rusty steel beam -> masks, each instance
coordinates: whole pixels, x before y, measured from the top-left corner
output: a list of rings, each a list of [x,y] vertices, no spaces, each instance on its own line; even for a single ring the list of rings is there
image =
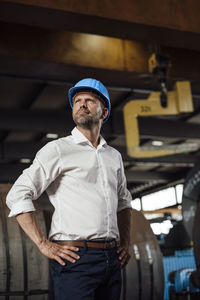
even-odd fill
[[[79,78],[83,76],[103,74],[101,77],[109,78],[109,81],[114,81],[114,77],[121,77],[121,84],[135,84],[135,80],[143,83],[145,79],[153,80],[152,75],[148,70],[148,60],[151,54],[148,44],[128,40],[95,35],[41,29],[34,27],[21,25],[2,23],[1,28],[0,59],[0,74],[5,75],[10,72],[16,75],[23,72],[24,68],[29,75],[40,77],[42,72],[46,78],[52,77],[56,73],[60,80],[68,78],[73,79],[74,75]],[[169,71],[170,79],[180,78],[190,80],[196,79],[200,77],[200,56],[198,51],[182,49],[181,51],[177,49],[162,46],[161,50],[169,55],[172,65]],[[37,71],[37,75],[33,74]]]
[[[200,8],[200,3],[197,1],[183,0],[185,1],[176,0],[172,1],[168,0],[164,1],[161,6],[158,0],[133,1],[129,0],[122,1],[118,0],[114,1],[102,0],[100,6],[98,1],[88,0],[83,4],[82,0],[74,1],[54,1],[50,0],[46,1],[40,0],[6,0],[0,2],[0,20],[4,21],[31,25],[40,27],[66,30],[104,35],[112,36],[136,40],[141,40],[171,46],[194,49],[200,49],[200,37],[199,33],[200,23],[197,13]]]
[[[150,55],[147,44],[126,40],[95,35],[47,30],[32,27],[28,26],[8,24],[3,23],[1,26],[0,56],[20,58],[32,61],[52,62],[58,64],[72,65],[77,66],[120,71],[143,73],[148,73],[148,59]]]
[[[165,0],[161,6],[159,0],[151,0],[151,3],[147,0],[142,1],[138,0],[135,1],[127,0],[122,1],[118,0],[113,1],[101,0],[101,5],[99,5],[99,1],[88,0],[83,3],[81,0],[73,1],[68,1],[56,0],[58,1],[49,0],[45,1],[41,0],[5,0],[1,2],[21,4],[34,7],[41,7],[65,12],[66,11],[80,14],[84,14],[89,16],[102,17],[109,19],[120,20],[122,21],[133,22],[140,24],[144,24],[161,27],[171,28],[179,30],[195,32],[199,32],[200,25],[200,21],[195,13],[200,9],[200,5],[198,1],[183,0],[185,1],[175,0],[172,2],[169,0]]]

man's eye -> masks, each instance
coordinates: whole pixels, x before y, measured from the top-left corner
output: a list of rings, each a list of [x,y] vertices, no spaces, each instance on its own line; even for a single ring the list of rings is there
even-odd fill
[[[76,103],[77,103],[81,100],[79,99],[77,99],[73,102]]]

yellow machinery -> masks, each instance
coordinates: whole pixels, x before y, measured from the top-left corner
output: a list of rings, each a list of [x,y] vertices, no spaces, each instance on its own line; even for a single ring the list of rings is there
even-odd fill
[[[190,82],[184,81],[186,82],[176,82],[174,90],[167,92],[167,107],[162,107],[160,101],[160,92],[152,92],[148,99],[142,100],[133,100],[127,103],[124,107],[124,117],[126,140],[128,154],[132,157],[138,158],[143,157],[152,157],[170,155],[188,151],[192,151],[196,150],[197,146],[196,144],[187,144],[185,143],[177,145],[158,146],[154,146],[148,147],[139,146],[140,142],[139,134],[138,121],[138,116],[152,116],[173,115],[177,115],[181,113],[187,113],[193,111],[193,106]]]

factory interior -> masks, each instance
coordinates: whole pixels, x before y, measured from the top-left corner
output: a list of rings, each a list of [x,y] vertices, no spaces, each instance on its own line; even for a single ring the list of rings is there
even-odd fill
[[[81,78],[95,78],[101,81],[108,89],[111,101],[111,114],[109,119],[102,127],[101,133],[109,145],[118,150],[122,156],[128,189],[132,195],[131,236],[131,258],[126,268],[122,269],[122,283],[121,300],[177,300],[200,299],[200,167],[200,2],[191,0],[143,0],[100,0],[70,1],[56,0],[0,0],[0,300],[53,300],[54,296],[48,260],[41,254],[19,226],[15,218],[8,218],[9,210],[5,203],[6,196],[12,185],[23,171],[30,166],[36,154],[46,143],[70,134],[74,126],[68,101],[68,90]],[[45,192],[35,203],[37,220],[44,232],[48,234],[53,209]]]

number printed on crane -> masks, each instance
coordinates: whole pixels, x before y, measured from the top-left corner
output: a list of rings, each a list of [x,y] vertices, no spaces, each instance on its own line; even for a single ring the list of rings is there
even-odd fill
[[[141,112],[150,112],[151,111],[151,107],[149,106],[141,106]]]

